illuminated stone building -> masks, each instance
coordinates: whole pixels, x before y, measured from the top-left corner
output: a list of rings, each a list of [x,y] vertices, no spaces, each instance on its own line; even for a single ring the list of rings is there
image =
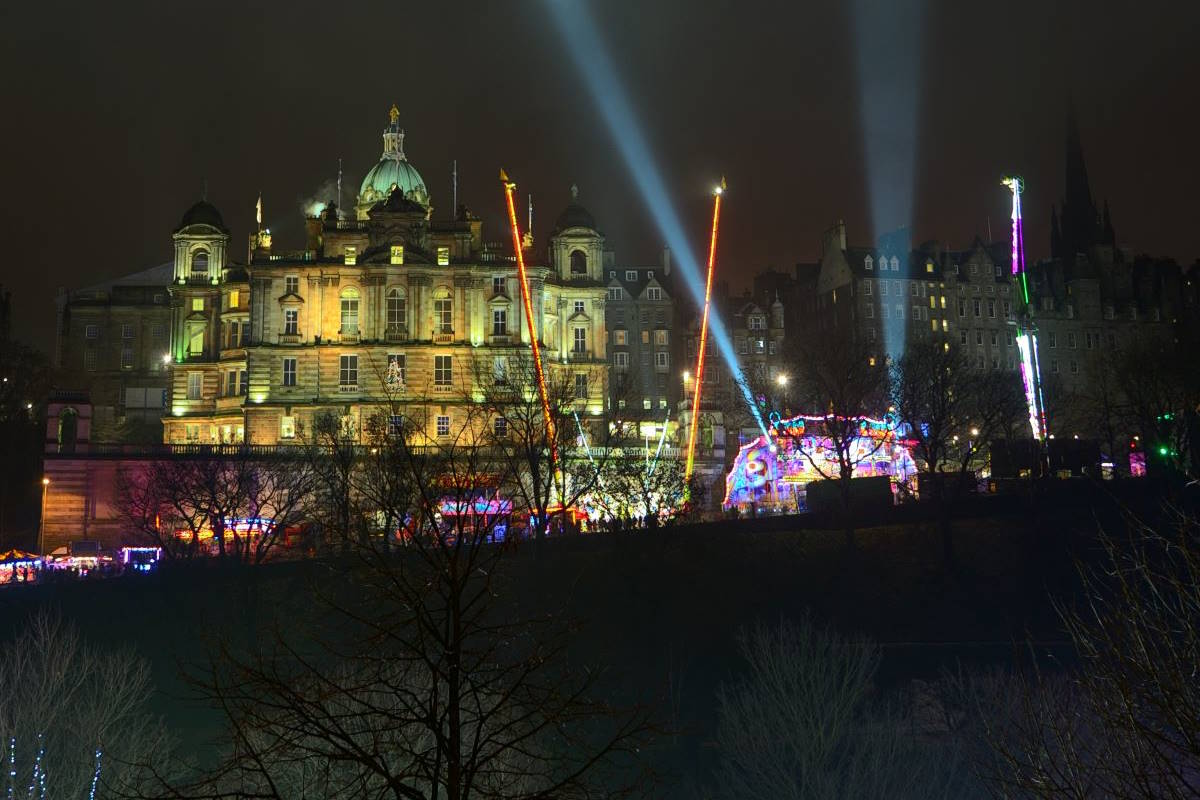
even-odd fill
[[[175,257],[171,288],[172,324],[169,413],[163,426],[167,444],[247,442],[268,445],[302,440],[318,413],[338,416],[347,437],[360,438],[369,415],[389,407],[424,426],[423,435],[433,441],[457,436],[469,419],[467,408],[492,381],[505,381],[510,365],[530,351],[515,262],[505,247],[484,242],[481,221],[462,206],[451,219],[437,217],[425,184],[405,155],[395,106],[383,134],[383,154],[361,183],[352,218],[344,218],[332,204],[307,221],[305,249],[280,251],[265,228],[252,237],[250,262],[242,266],[229,261],[229,235],[219,212],[205,201],[190,208],[174,233]],[[534,320],[551,384],[570,387],[582,415],[602,415],[607,392],[603,238],[569,207],[549,240],[549,263],[528,265]]]

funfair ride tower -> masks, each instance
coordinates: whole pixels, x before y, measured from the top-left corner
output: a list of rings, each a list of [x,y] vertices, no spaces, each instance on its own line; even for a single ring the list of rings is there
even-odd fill
[[[1033,438],[1039,442],[1045,442],[1048,436],[1043,389],[1040,371],[1037,330],[1030,299],[1024,252],[1023,229],[1021,198],[1024,186],[1023,179],[1017,176],[1003,178],[1002,184],[1010,189],[1012,196],[1012,274],[1017,278],[1020,300],[1016,323],[1017,329],[1016,341],[1021,355],[1021,373]]]

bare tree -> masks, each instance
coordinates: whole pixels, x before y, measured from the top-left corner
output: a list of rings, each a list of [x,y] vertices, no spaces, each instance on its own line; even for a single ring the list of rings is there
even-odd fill
[[[990,725],[989,736],[999,768],[992,774],[998,795],[1006,797],[1069,798],[1200,798],[1200,686],[1194,676],[1200,655],[1200,526],[1193,518],[1179,517],[1173,526],[1159,530],[1129,519],[1128,535],[1100,534],[1102,557],[1097,565],[1080,565],[1083,588],[1080,602],[1060,602],[1057,608],[1079,663],[1066,671],[1065,687],[1037,673],[1021,686],[1019,713],[1011,716],[1006,725]]]
[[[903,719],[877,700],[874,683],[879,657],[878,647],[863,639],[843,637],[818,627],[807,617],[796,623],[767,627],[761,624],[743,633],[738,645],[747,669],[742,679],[721,689],[718,696],[716,796],[724,800],[858,798],[945,798],[965,796],[967,774],[955,759],[922,742]]]
[[[662,452],[656,441],[646,444],[625,441],[618,447],[614,446],[602,469],[596,493],[607,516],[616,519],[641,518],[647,527],[653,528],[673,523],[687,513],[690,499],[696,497],[699,491],[699,483],[695,475],[688,482],[684,461],[676,456]]]
[[[498,527],[523,508],[509,506],[495,490],[509,462],[477,443],[477,432],[492,414],[479,405],[467,409],[468,420],[450,436],[416,446],[420,433],[400,424],[369,427],[373,434],[354,493],[351,517],[378,515],[401,522],[403,547],[386,547],[386,538],[340,535],[349,548],[335,583],[316,587],[324,612],[305,635],[279,635],[245,653],[223,643],[209,670],[195,676],[197,687],[227,714],[232,750],[217,771],[187,782],[165,782],[158,794],[173,797],[295,797],[298,780],[322,788],[323,796],[418,798],[582,798],[622,796],[642,779],[635,751],[649,727],[645,709],[615,707],[595,694],[604,672],[568,664],[566,650],[574,622],[540,607],[530,612],[518,603],[518,542]]]
[[[33,617],[19,636],[0,653],[0,740],[3,744],[3,760],[20,767],[20,781],[38,769],[44,781],[46,797],[87,797],[97,769],[97,751],[102,755],[104,789],[115,794],[145,786],[150,776],[138,764],[164,769],[171,746],[164,727],[146,708],[153,688],[148,664],[128,650],[106,652],[84,642],[75,627],[43,612]],[[16,790],[26,797],[24,785]]]
[[[796,395],[802,406],[824,414],[819,436],[802,438],[800,452],[822,479],[836,480],[842,500],[841,514],[847,546],[853,547],[853,523],[851,514],[852,480],[856,467],[875,455],[884,444],[883,437],[864,438],[862,428],[864,418],[882,416],[888,405],[886,367],[877,361],[870,343],[856,337],[836,336],[831,338],[807,337],[797,349],[798,362],[792,372],[795,376]],[[832,465],[823,452],[827,447],[833,454]],[[805,440],[820,441],[820,447],[804,444]]]

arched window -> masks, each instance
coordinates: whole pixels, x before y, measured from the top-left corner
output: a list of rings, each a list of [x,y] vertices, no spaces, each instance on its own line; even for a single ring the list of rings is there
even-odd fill
[[[448,289],[440,288],[434,293],[434,319],[435,333],[453,333],[453,302]]]
[[[207,276],[209,265],[209,253],[205,250],[201,249],[193,252],[191,259],[191,266],[190,270],[193,275],[200,276]]]
[[[359,316],[359,291],[353,287],[348,287],[341,292],[340,299],[340,310],[341,334],[353,334],[358,332]]]
[[[570,270],[571,274],[587,274],[587,257],[585,252],[581,250],[573,250],[570,255]]]
[[[402,291],[397,288],[389,289],[386,296],[386,308],[387,330],[388,334],[399,334],[405,330],[406,322],[406,299]]]
[[[73,408],[68,407],[61,410],[59,415],[58,436],[58,450],[62,453],[74,453],[76,448],[78,425],[78,412]]]

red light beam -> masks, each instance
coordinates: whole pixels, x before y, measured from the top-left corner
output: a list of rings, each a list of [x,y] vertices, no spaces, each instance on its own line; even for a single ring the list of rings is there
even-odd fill
[[[705,296],[695,379],[695,384],[686,458],[685,482],[690,482],[694,466],[694,454],[703,377],[714,268],[721,199],[726,186],[724,177],[721,184],[714,189],[714,206],[707,269]]]

